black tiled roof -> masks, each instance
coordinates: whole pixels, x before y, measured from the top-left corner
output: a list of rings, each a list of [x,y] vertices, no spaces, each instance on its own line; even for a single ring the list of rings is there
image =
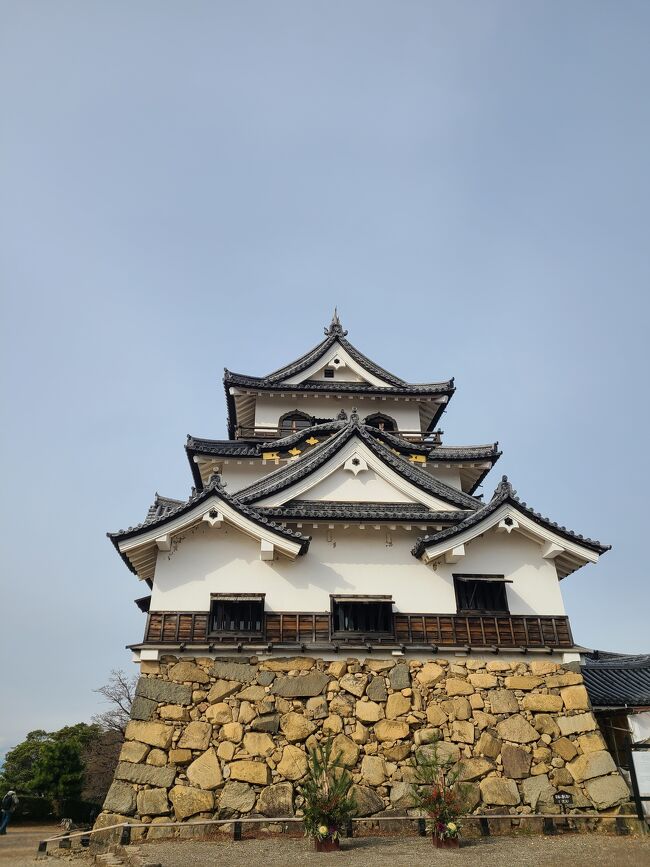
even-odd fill
[[[424,523],[445,523],[461,521],[468,513],[464,511],[432,511],[419,504],[399,503],[320,502],[300,500],[294,500],[277,507],[257,507],[257,511],[275,519],[285,520],[296,519],[370,521],[386,521]]]
[[[578,534],[554,522],[535,511],[524,502],[518,498],[515,491],[505,475],[496,488],[492,500],[462,522],[453,527],[445,529],[435,534],[430,534],[419,539],[413,549],[413,555],[419,558],[427,547],[458,535],[487,518],[507,501],[536,523],[567,539],[575,542],[600,554],[610,549],[611,545],[606,545]]]
[[[260,513],[253,507],[246,505],[227,493],[219,475],[214,473],[203,490],[197,492],[194,488],[191,497],[186,501],[175,501],[178,505],[165,509],[164,513],[152,518],[147,517],[145,521],[129,528],[107,533],[119,553],[119,542],[132,538],[157,526],[164,526],[167,522],[188,512],[214,494],[226,502],[240,514],[262,527],[267,527],[279,535],[301,543],[300,555],[305,553],[309,547],[310,537],[282,526],[270,520],[267,516]],[[134,571],[128,559],[123,556],[130,569]]]
[[[582,673],[593,707],[650,707],[650,655],[637,655],[635,656],[616,656],[598,659],[588,658],[582,669]]]
[[[280,384],[265,377],[257,377],[236,373],[224,368],[224,386],[234,386],[256,390],[269,390],[301,393],[305,391],[370,394],[375,395],[379,393],[383,395],[410,396],[420,394],[424,396],[439,395],[450,395],[454,390],[452,381],[423,384],[410,384],[406,383],[399,385],[377,386],[362,382],[322,380],[308,380],[294,385]]]
[[[394,455],[392,451],[377,440],[368,427],[360,424],[353,414],[351,418],[342,430],[299,460],[269,474],[236,494],[237,499],[246,503],[253,503],[257,500],[286,489],[307,476],[339,451],[352,436],[356,435],[385,463],[417,487],[461,509],[474,510],[483,505],[480,501],[439,481],[421,469],[414,467],[402,458]]]
[[[160,518],[165,516],[184,503],[184,501],[177,499],[161,496],[156,492],[154,500],[148,511],[144,524],[149,524],[154,523]]]

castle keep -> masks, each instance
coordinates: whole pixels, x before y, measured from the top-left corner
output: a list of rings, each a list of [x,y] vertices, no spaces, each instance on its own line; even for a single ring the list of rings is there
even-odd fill
[[[560,582],[604,553],[608,547],[552,522],[522,501],[504,476],[485,502],[476,492],[500,456],[497,444],[462,446],[444,445],[438,423],[454,393],[454,380],[413,385],[384,370],[351,345],[336,313],[322,341],[300,359],[264,377],[224,372],[229,440],[188,437],[186,449],[194,485],[187,500],[157,496],[142,524],[109,535],[125,564],[150,590],[136,601],[147,617],[143,639],[131,647],[142,671],[120,760],[101,818],[105,824],[126,817],[151,822],[237,816],[290,816],[301,807],[296,787],[306,770],[306,752],[313,741],[331,735],[353,777],[360,816],[411,809],[414,752],[435,747],[459,763],[460,779],[468,784],[468,810],[510,812],[515,816],[554,811],[553,794],[566,790],[578,810],[608,811],[630,798],[595,723],[580,671],[580,657],[563,604]]]

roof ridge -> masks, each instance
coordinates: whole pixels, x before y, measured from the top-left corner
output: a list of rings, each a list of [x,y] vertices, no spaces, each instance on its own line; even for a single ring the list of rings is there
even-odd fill
[[[438,543],[452,536],[457,535],[475,525],[494,512],[500,505],[509,500],[517,506],[536,522],[597,552],[602,553],[610,549],[612,545],[607,545],[575,532],[539,513],[518,497],[517,493],[508,479],[507,475],[503,475],[495,490],[491,500],[464,521],[453,528],[445,529],[435,534],[429,534],[418,539],[412,551],[413,555],[419,557],[426,546]]]

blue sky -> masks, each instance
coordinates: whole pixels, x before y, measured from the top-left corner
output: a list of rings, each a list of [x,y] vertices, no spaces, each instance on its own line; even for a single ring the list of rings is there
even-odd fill
[[[29,729],[75,723],[101,708],[92,690],[106,681],[111,668],[132,668],[125,645],[140,640],[145,620],[132,602],[144,589],[118,559],[104,532],[141,521],[156,490],[169,496],[186,496],[192,483],[183,448],[186,435],[225,436],[222,367],[261,375],[289,361],[319,341],[336,303],[354,344],[396,374],[415,382],[456,377],[458,390],[442,422],[447,444],[499,441],[505,454],[483,488],[488,495],[506,471],[523,498],[550,518],[615,546],[597,566],[587,566],[562,583],[575,638],[584,645],[630,652],[649,651],[646,540],[648,394],[649,52],[650,7],[644,2],[293,2],[5,2],[0,3],[0,271],[2,290],[3,466],[1,628],[3,675],[0,751],[19,741]]]

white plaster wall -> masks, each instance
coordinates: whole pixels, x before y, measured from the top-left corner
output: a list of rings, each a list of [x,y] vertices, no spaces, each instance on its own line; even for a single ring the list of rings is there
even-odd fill
[[[370,469],[364,471],[355,476],[349,471],[342,468],[336,470],[325,479],[301,495],[301,499],[313,501],[362,502],[389,502],[412,503],[417,501],[398,490]]]
[[[441,467],[432,467],[428,464],[423,470],[435,478],[453,488],[460,491],[462,488],[459,469],[454,467],[449,468]],[[414,466],[418,466],[416,463]]]
[[[308,554],[291,561],[281,557],[269,563],[259,560],[259,544],[226,523],[218,530],[202,524],[188,533],[172,552],[159,552],[150,609],[158,611],[205,611],[208,607],[211,592],[266,592],[266,608],[273,611],[328,611],[330,593],[392,594],[397,612],[455,613],[456,607],[452,573],[473,571],[504,574],[514,580],[506,588],[512,614],[565,614],[554,566],[551,561],[542,560],[540,546],[513,533],[508,536],[487,535],[466,546],[467,556],[454,566],[442,565],[436,570],[411,556],[411,549],[421,530],[345,529],[338,524],[331,531],[322,525],[316,530],[305,524],[302,531],[313,536]]]
[[[255,408],[255,427],[277,427],[280,418],[286,413],[297,410],[309,416],[320,418],[335,418],[342,408],[350,415],[355,406],[362,420],[367,416],[380,412],[392,417],[396,422],[400,430],[419,431],[421,427],[418,407],[416,402],[405,403],[394,399],[374,400],[360,396],[324,397],[303,399],[296,397],[274,398],[267,395],[257,396]]]
[[[541,558],[541,545],[514,531],[509,534],[491,530],[465,545],[465,555],[455,564],[438,564],[436,572],[444,581],[451,581],[454,573],[472,573],[501,574],[514,582],[505,586],[511,614],[530,615],[541,614],[563,616],[565,611],[554,561]]]
[[[222,472],[222,479],[227,485],[227,492],[231,494],[248,486],[282,466],[287,464],[283,461],[277,464],[273,461],[263,461],[259,459],[251,463],[244,458],[241,462],[232,460],[224,462]]]

